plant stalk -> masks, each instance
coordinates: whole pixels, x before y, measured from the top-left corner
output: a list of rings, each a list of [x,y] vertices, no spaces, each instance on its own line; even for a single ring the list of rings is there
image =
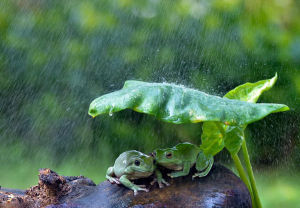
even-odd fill
[[[231,154],[231,156],[233,160],[237,170],[238,170],[239,175],[242,181],[244,182],[248,189],[251,196],[252,204],[253,208],[257,208],[251,187],[249,183],[248,178],[243,167],[239,158],[237,154]]]
[[[247,187],[251,196],[252,203],[252,207],[255,208],[261,208],[261,206],[260,201],[256,202],[256,198],[254,198],[253,192],[248,179],[247,175],[245,171],[237,154],[231,154],[231,156],[233,160],[238,171],[240,177]],[[219,130],[223,136],[223,138],[225,137],[226,133],[224,128],[219,122],[215,122],[216,125]],[[249,159],[248,161],[249,163],[247,166],[247,170],[249,173],[248,169],[249,164],[251,168],[250,160]],[[245,138],[243,143],[244,144],[245,142]],[[255,181],[254,180],[254,185],[255,185]],[[249,158],[249,154],[248,156],[248,160]],[[253,176],[253,172],[252,172],[252,176]],[[255,188],[256,190],[256,185]],[[258,199],[259,201],[259,198],[257,198]],[[254,179],[254,177],[252,178]],[[256,196],[258,197],[258,195]],[[246,149],[247,151],[247,148]],[[248,154],[248,151],[247,153]],[[251,170],[252,171],[252,168]],[[251,184],[252,186],[252,183]]]
[[[242,149],[245,162],[246,168],[250,181],[253,194],[254,195],[257,208],[262,208],[262,206],[258,193],[254,176],[248,152],[245,139],[244,140],[242,144]]]

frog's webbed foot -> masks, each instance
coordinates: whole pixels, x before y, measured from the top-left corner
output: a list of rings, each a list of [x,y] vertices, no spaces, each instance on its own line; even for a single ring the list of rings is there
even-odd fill
[[[159,186],[159,188],[163,188],[165,186],[163,185],[167,186],[171,185],[170,184],[162,178],[159,180],[156,178],[154,178],[153,181],[150,182],[151,185],[153,185],[157,182]]]
[[[210,171],[205,171],[200,173],[196,173],[192,176],[193,180],[195,177],[205,177],[209,172]]]
[[[142,191],[149,192],[149,189],[145,188],[141,188],[143,187],[147,187],[144,185],[136,185],[133,187],[132,188],[134,192],[134,196],[136,196],[138,193],[138,191]]]
[[[121,184],[121,181],[120,183],[119,178],[114,177],[115,175],[114,176],[114,171],[113,167],[109,167],[106,173],[106,178],[108,179],[110,183],[115,184],[113,183],[120,184]]]
[[[114,183],[118,184],[122,184],[121,183],[118,178],[111,177],[107,177],[107,179],[108,179],[110,183],[114,184]]]
[[[150,183],[150,185],[154,185],[157,181],[157,178],[154,178]]]
[[[167,186],[171,185],[169,183],[162,178],[160,183],[158,180],[159,187],[162,188],[163,188],[165,184]],[[163,185],[163,184],[164,184],[164,185]]]
[[[165,186],[163,185],[169,186],[170,184],[166,181],[164,179],[162,175],[162,174],[158,168],[155,170],[155,177],[151,183],[150,184],[152,185],[157,182],[159,186],[159,188],[163,188]]]
[[[137,195],[138,193],[138,191],[142,191],[149,192],[149,189],[145,188],[147,186],[143,185],[137,185],[133,183],[128,179],[126,175],[122,175],[124,176],[121,176],[119,180],[120,180],[120,184],[121,183],[128,188],[134,191],[134,195]]]

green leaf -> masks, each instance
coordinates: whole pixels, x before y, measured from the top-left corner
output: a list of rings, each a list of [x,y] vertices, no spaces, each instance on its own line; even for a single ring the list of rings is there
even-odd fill
[[[224,147],[226,147],[230,153],[234,154],[239,152],[241,146],[244,139],[244,131],[245,125],[239,126],[232,126],[228,125],[218,122],[204,122],[202,128],[202,135],[201,139],[202,141],[201,148],[206,155],[211,155],[213,156],[220,152]]]
[[[256,104],[209,95],[200,91],[173,84],[161,83],[150,83],[138,81],[126,81],[124,85],[123,89],[102,96],[94,100],[90,105],[89,114],[94,117],[106,113],[111,114],[126,109],[131,109],[135,111],[152,115],[161,120],[177,124],[184,123],[195,123],[205,121],[217,121],[228,124],[235,125],[247,124],[261,119],[271,113],[283,111],[288,109],[287,105],[277,104]]]
[[[245,124],[243,125],[231,126],[218,122],[204,122],[202,129],[203,130],[201,147],[205,154],[215,155],[222,150],[225,146],[232,155],[238,153],[243,142],[244,138],[244,130],[247,125]],[[272,88],[275,83],[277,79],[277,72],[274,77],[270,79],[264,80],[259,81],[255,83],[246,83],[237,87],[226,94],[224,97],[231,99],[234,99],[254,103],[256,102],[262,93]],[[289,110],[288,106],[285,110]]]
[[[266,91],[272,88],[276,82],[278,77],[277,76],[277,72],[274,77],[270,79],[264,80],[259,81],[255,83],[246,83],[237,87],[234,89],[228,92],[224,97],[228,98],[229,99],[235,99],[248,102],[255,103],[256,103],[261,94]]]
[[[201,148],[206,155],[215,155],[223,149],[225,145],[224,142],[224,129],[222,129],[222,133],[219,128],[224,128],[225,125],[219,122],[206,121],[208,122],[204,122],[202,128],[203,129],[202,134],[201,140],[202,140]]]
[[[233,155],[238,153],[244,140],[244,127],[234,126],[227,126],[226,131],[224,142],[226,149]]]

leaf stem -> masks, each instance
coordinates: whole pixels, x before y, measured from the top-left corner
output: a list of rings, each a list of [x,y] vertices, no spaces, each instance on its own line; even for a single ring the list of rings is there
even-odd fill
[[[237,154],[231,154],[231,156],[233,160],[237,170],[238,170],[239,175],[242,181],[244,182],[248,189],[251,196],[252,203],[252,207],[255,208],[256,208],[256,204],[254,199],[252,190],[248,180],[247,176],[243,167],[239,158]]]
[[[242,144],[242,149],[245,162],[247,172],[250,180],[251,186],[255,200],[257,208],[262,208],[262,206],[258,193],[254,176],[248,152],[245,139],[244,140]]]

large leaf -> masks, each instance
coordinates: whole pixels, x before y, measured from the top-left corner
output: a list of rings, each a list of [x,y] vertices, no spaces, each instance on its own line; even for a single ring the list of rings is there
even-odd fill
[[[235,154],[238,152],[241,146],[244,139],[244,129],[246,128],[246,124],[243,125],[231,126],[218,122],[204,122],[203,126],[202,143],[201,147],[206,154],[211,155],[215,155],[225,147],[227,148],[230,153]],[[246,83],[237,87],[226,94],[224,97],[255,103],[258,99],[262,93],[272,88],[275,83],[277,79],[277,73],[273,78],[256,82],[257,83]]]
[[[287,105],[277,104],[254,104],[236,100],[232,100],[211,95],[205,93],[200,91],[173,84],[161,83],[151,83],[136,81],[126,81],[122,89],[102,96],[96,99],[90,104],[89,113],[92,117],[107,113],[111,114],[126,109],[131,109],[140,112],[152,115],[164,121],[177,124],[184,123],[195,123],[205,121],[217,121],[232,125],[238,125],[247,124],[261,119],[271,113],[288,110]]]

